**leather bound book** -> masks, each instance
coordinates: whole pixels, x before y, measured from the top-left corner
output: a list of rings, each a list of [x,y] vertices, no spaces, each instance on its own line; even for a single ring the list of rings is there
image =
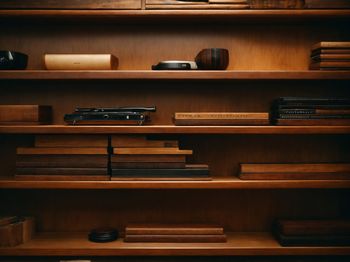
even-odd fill
[[[108,155],[108,153],[107,148],[48,148],[26,147],[18,147],[17,150],[17,155]]]
[[[17,125],[26,124],[47,124],[51,122],[52,110],[51,106],[35,105],[0,105],[0,125],[8,125],[19,124]]]
[[[288,236],[278,233],[275,234],[275,235],[278,241],[281,245],[282,246],[349,246],[350,244],[350,235],[326,235],[322,236],[318,235],[314,235],[294,236]]]
[[[145,224],[143,225],[130,225],[126,227],[125,232],[126,235],[223,235],[225,230],[221,227],[210,225],[201,225],[171,224]]]
[[[350,119],[277,119],[276,122],[277,125],[292,126],[346,126],[350,125]]]
[[[107,168],[34,168],[36,167],[28,168],[18,168],[20,167],[16,168],[16,174],[19,175],[67,175],[71,176],[78,175],[82,175],[86,176],[93,175],[107,175]]]
[[[341,9],[350,8],[350,1],[348,0],[305,0],[305,8],[314,9]]]
[[[350,49],[350,42],[328,42],[322,41],[324,42],[320,42],[313,45],[311,49],[313,50],[326,49]],[[346,0],[346,3],[347,1],[350,5],[349,1]],[[333,2],[337,2],[332,0],[331,0]]]
[[[131,162],[146,163],[185,163],[186,161],[186,155],[167,155],[163,154],[165,155],[111,155],[111,162],[114,163],[121,163],[125,162],[127,163]]]
[[[110,70],[117,69],[118,65],[118,58],[110,54],[45,54],[44,57],[45,68],[48,70]]]
[[[15,179],[17,180],[24,181],[109,181],[110,177],[107,175],[15,175]]]
[[[287,236],[310,235],[346,235],[350,236],[350,220],[278,220],[276,223],[276,230],[282,234]]]
[[[323,172],[317,173],[287,173],[289,172],[284,173],[280,172],[282,173],[241,173],[239,174],[239,178],[243,180],[350,180],[350,173],[321,173]]]
[[[350,172],[350,163],[301,163],[279,164],[272,164],[268,163],[264,164],[256,164],[242,163],[240,166],[240,172],[243,173],[343,173]]]
[[[156,163],[132,162],[127,162],[121,163],[123,162],[118,162],[116,163],[111,163],[111,168],[114,169],[124,169],[122,168],[129,169],[139,169],[137,168],[144,169],[148,169],[146,168],[153,169],[176,169],[185,168],[186,166],[187,165],[183,162],[184,163],[175,163],[177,162],[171,163],[166,163],[162,162],[158,163],[154,162]]]
[[[312,61],[317,62],[336,62],[341,61],[350,62],[350,54],[318,54],[320,55],[313,56],[311,57]]]
[[[166,147],[173,147],[177,148],[179,145],[178,146],[178,141],[168,140],[163,141],[161,140],[148,140],[146,136],[138,135],[113,135],[111,138],[111,146],[114,147],[125,148],[129,148],[133,147],[140,148],[147,147],[154,148],[161,147],[159,148]]]
[[[127,242],[148,242],[169,243],[222,243],[227,242],[227,240],[226,235],[126,235],[124,241]]]
[[[181,150],[177,148],[114,148],[112,152],[116,155],[192,155],[194,151],[190,150]]]
[[[92,148],[99,147],[103,147],[108,148],[108,135],[36,135],[35,138],[35,147],[62,147],[71,147],[75,148],[84,147]]]
[[[17,155],[16,163],[16,167],[60,167],[65,168],[63,167],[72,168],[95,168],[102,167],[107,168],[108,162],[108,155]]]
[[[327,62],[321,61],[323,62],[317,62],[313,63],[310,65],[310,69],[316,70],[321,69],[326,69],[331,70],[331,69],[335,70],[350,69],[350,62],[345,61]]]

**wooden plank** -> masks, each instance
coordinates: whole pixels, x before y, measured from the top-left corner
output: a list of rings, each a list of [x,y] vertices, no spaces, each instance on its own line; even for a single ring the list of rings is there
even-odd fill
[[[17,180],[24,181],[31,181],[35,182],[40,181],[106,181],[110,180],[110,177],[106,175],[15,175],[15,179]]]
[[[350,173],[325,173],[319,172],[321,173],[241,173],[239,174],[239,178],[243,180],[350,180]]]
[[[215,226],[211,225],[181,224],[136,224],[132,225],[128,225],[125,230],[125,235],[223,235],[224,231],[222,227]]]
[[[89,175],[107,175],[107,168],[47,168],[23,167],[25,168],[20,167],[16,169],[16,175],[43,175],[47,176],[52,175],[65,175],[69,176],[82,175],[88,176]]]
[[[51,155],[108,155],[107,148],[46,148],[24,147],[18,147],[17,150],[17,155],[46,155],[44,154]]]
[[[111,0],[83,0],[85,1],[77,0],[49,0],[51,1],[43,0],[28,1],[14,0],[2,0],[0,3],[0,8],[5,9],[141,9],[141,0],[117,0],[119,1]]]
[[[142,162],[112,162],[111,164],[111,168],[114,169],[124,169],[122,168],[129,169],[148,169],[146,168],[153,169],[176,169],[185,168],[186,166],[185,162],[179,163],[175,162],[171,163],[162,162],[156,163],[157,162],[152,163],[146,162],[148,163]]]
[[[227,241],[226,236],[227,235],[126,235],[124,239],[125,242],[135,242],[144,243],[148,242],[157,243],[223,243]]]
[[[103,147],[108,148],[108,136],[94,135],[40,135],[35,137],[35,147],[50,147],[54,148],[59,147],[72,147],[76,148],[83,147],[94,148],[99,147]]]
[[[192,155],[194,151],[190,150],[181,150],[177,148],[113,148],[113,153],[117,155]]]
[[[152,148],[172,147],[177,148],[178,146],[178,141],[173,141],[165,140],[167,141],[157,140],[149,140],[145,137],[147,136],[137,135],[112,135],[111,140],[111,145],[112,147],[125,148],[130,148],[132,147],[141,148],[145,147]]]
[[[278,163],[271,164],[267,163],[257,164],[248,164],[242,163],[240,166],[241,173],[343,173],[350,172],[350,163],[295,163],[283,164],[285,163],[277,164]]]
[[[111,155],[111,162],[114,163],[136,163],[134,162],[141,163],[185,163],[186,161],[186,156],[180,155]]]
[[[263,232],[259,233],[243,233],[239,232],[228,234],[227,243],[219,243],[214,245],[211,243],[203,243],[199,244],[191,243],[174,243],[170,244],[162,243],[142,243],[138,244],[124,243],[122,239],[108,243],[95,243],[88,241],[86,232],[80,233],[63,233],[58,232],[54,233],[39,233],[36,238],[29,242],[14,248],[0,248],[2,256],[67,256],[68,254],[72,256],[125,256],[129,255],[146,256],[157,256],[161,255],[166,256],[185,256],[189,255],[203,256],[207,255],[216,256],[235,256],[268,255],[272,256],[285,255],[316,255],[320,256],[329,255],[350,255],[350,247],[331,247],[327,248],[321,247],[281,247],[270,233]]]
[[[246,4],[194,4],[190,5],[170,4],[146,4],[146,10],[151,9],[149,10],[160,9],[223,9],[227,10],[232,9],[246,9],[250,8],[250,6]]]

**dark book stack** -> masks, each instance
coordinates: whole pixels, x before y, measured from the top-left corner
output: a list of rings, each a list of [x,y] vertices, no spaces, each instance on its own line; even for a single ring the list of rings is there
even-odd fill
[[[292,163],[288,164],[241,164],[239,178],[243,180],[346,180],[350,179],[350,163],[343,163],[339,164],[333,163],[307,163],[299,164]]]
[[[157,242],[180,243],[222,243],[227,241],[226,236],[222,227],[205,225],[160,225],[131,225],[126,227],[124,242]]]
[[[113,149],[113,154],[111,157],[111,166],[112,180],[210,180],[208,165],[190,165],[186,164],[186,155],[192,155],[192,150],[180,150],[179,148],[178,141],[149,140],[145,136],[139,135],[116,135],[111,137],[111,145]]]
[[[275,124],[280,125],[322,125],[326,126],[331,125],[350,125],[350,99],[344,98],[331,98],[327,97],[321,98],[299,97],[282,97],[273,102],[271,115]]]
[[[86,135],[40,135],[35,137],[35,147],[23,147],[17,148],[16,173],[15,178],[19,180],[85,180],[89,181],[102,180],[109,180],[108,171],[108,136]]]
[[[313,45],[311,53],[311,60],[310,69],[315,70],[350,70],[350,42],[321,42]]]
[[[35,233],[35,221],[33,217],[6,216],[0,216],[0,247],[7,247],[16,246],[20,244],[28,242],[32,238]]]
[[[278,220],[273,230],[276,237],[279,242],[282,246],[346,246],[350,245],[350,220]]]
[[[350,8],[350,1],[348,0],[305,0],[305,8],[316,9],[341,9]]]

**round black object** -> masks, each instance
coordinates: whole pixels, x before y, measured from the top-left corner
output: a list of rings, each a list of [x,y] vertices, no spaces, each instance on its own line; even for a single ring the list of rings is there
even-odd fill
[[[91,230],[88,236],[89,240],[93,242],[103,243],[106,242],[110,242],[116,240],[118,237],[118,232],[116,229],[110,228],[99,228]]]
[[[0,70],[22,70],[26,68],[27,67],[28,57],[27,55],[19,52],[9,51],[0,51]]]

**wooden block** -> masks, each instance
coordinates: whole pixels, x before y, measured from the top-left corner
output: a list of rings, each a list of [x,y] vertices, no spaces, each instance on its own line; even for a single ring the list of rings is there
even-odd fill
[[[15,179],[17,180],[24,181],[106,181],[110,180],[110,177],[106,175],[15,175]]]
[[[276,124],[276,125],[295,126],[346,126],[350,125],[350,119],[277,119]]]
[[[16,167],[51,167],[84,168],[94,168],[101,167],[107,168],[108,164],[108,155],[17,155]]]
[[[326,49],[350,49],[350,42],[326,42],[325,41],[317,43],[312,46],[311,50]]]
[[[226,235],[126,235],[124,241],[125,242],[148,242],[169,243],[223,243],[227,241]]]
[[[0,122],[4,122],[4,124],[10,124],[13,122],[18,124],[27,122],[32,123],[51,123],[52,110],[51,106],[35,105],[0,105]]]
[[[160,155],[158,154],[165,155],[192,155],[194,151],[190,150],[180,150],[177,148],[113,148],[113,153],[117,155]]]
[[[147,136],[133,135],[113,135],[111,138],[111,146],[113,147],[126,148],[130,148],[134,147],[139,148],[147,147],[154,148],[160,148],[165,147],[178,148],[178,141],[173,141],[165,140],[167,141],[157,140],[149,140],[145,137]]]
[[[309,163],[295,164],[241,164],[240,169],[241,173],[343,173],[350,172],[350,163]]]
[[[349,180],[350,178],[350,173],[239,173],[239,178],[243,180]]]
[[[45,148],[25,147],[21,147],[17,148],[17,154],[20,155],[72,155],[107,155],[108,153],[107,148]]]
[[[276,224],[276,230],[282,234],[287,236],[290,235],[346,235],[350,236],[350,220],[279,220]]]
[[[110,70],[117,69],[118,65],[118,58],[110,54],[44,54],[44,63],[47,70]]]
[[[270,120],[254,119],[222,119],[217,120],[213,119],[185,119],[176,119],[175,121],[174,119],[174,124],[178,126],[227,126],[248,125],[268,125],[270,124]]]
[[[0,8],[9,9],[141,9],[141,1],[139,0],[86,0],[83,1],[79,0],[49,0],[51,1],[43,0],[28,1],[18,0],[0,0]]]
[[[114,163],[132,162],[153,163],[185,163],[186,161],[186,156],[184,155],[111,155],[111,162]]]
[[[17,223],[14,223],[3,226],[0,227],[0,247],[9,247],[16,246],[22,243],[23,243],[23,223],[19,222],[15,222]]]
[[[108,148],[108,136],[102,135],[36,135],[35,138],[35,147],[66,147],[64,148],[70,147],[77,148],[81,147],[96,148],[101,147]]]
[[[20,219],[16,216],[0,216],[0,227],[3,226],[8,225],[14,223]]]
[[[154,163],[134,162],[127,162],[121,163],[123,162],[118,162],[116,163],[111,163],[111,168],[114,169],[124,169],[122,168],[129,169],[176,169],[185,168],[186,166],[186,164],[184,162],[180,163],[172,162],[174,163],[167,163],[163,162],[159,163]]]
[[[181,225],[177,224],[173,225],[161,224],[146,224],[142,225],[128,225],[125,230],[125,235],[223,235],[225,230],[221,227],[210,225],[184,225],[186,224]]]
[[[29,241],[34,237],[35,233],[35,219],[32,217],[25,217],[23,222],[23,243],[25,243]]]
[[[97,175],[107,175],[107,168],[16,168],[16,174],[19,175],[65,175],[69,176],[82,175],[87,176],[92,175],[90,176]]]

